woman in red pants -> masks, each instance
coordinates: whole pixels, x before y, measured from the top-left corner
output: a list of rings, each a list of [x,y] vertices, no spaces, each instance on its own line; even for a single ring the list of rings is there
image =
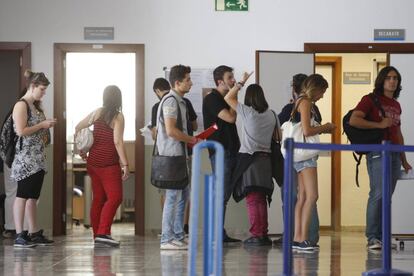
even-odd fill
[[[116,86],[112,85],[105,88],[103,94],[103,106],[92,112],[76,125],[75,136],[79,131],[92,125],[94,126],[93,135],[94,141],[87,158],[87,169],[92,181],[92,187],[93,197],[91,211],[91,220],[94,236],[95,244],[104,244],[112,246],[119,246],[119,241],[114,240],[111,236],[111,226],[117,209],[122,201],[122,180],[126,180],[129,172],[128,167],[128,163],[124,146],[123,136],[124,128],[124,117],[121,112],[122,106],[122,97],[120,89]]]

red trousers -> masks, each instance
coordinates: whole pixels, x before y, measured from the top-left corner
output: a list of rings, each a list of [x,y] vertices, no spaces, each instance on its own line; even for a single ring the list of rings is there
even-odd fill
[[[251,192],[246,196],[246,200],[248,212],[248,215],[251,227],[249,231],[253,237],[258,237],[267,236],[268,232],[268,222],[267,203],[265,194],[261,192]]]
[[[94,237],[97,235],[111,235],[111,226],[117,209],[122,201],[122,180],[121,169],[119,165],[113,165],[115,166],[103,167],[98,167],[88,166],[87,171],[91,178],[93,199],[90,214]]]

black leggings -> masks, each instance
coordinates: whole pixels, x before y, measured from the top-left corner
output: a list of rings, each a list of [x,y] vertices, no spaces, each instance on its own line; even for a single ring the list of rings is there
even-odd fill
[[[34,174],[29,176],[26,178],[19,181],[18,182],[18,186],[17,190],[16,197],[20,198],[29,199],[37,199],[39,198],[42,186],[45,173],[44,169],[40,171]]]

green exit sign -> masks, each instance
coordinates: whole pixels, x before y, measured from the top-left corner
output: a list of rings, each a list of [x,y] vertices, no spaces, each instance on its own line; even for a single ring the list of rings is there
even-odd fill
[[[216,2],[216,11],[248,11],[248,0],[215,0]]]

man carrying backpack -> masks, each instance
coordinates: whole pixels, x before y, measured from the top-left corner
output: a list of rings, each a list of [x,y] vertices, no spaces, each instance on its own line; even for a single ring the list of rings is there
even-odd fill
[[[380,71],[375,81],[375,85],[373,93],[378,100],[383,111],[378,106],[370,95],[364,96],[352,113],[349,123],[351,126],[363,129],[384,129],[383,140],[389,140],[393,144],[404,145],[404,139],[400,128],[401,124],[400,117],[402,112],[400,104],[396,99],[399,97],[401,89],[401,76],[397,69],[391,66],[387,66]],[[368,241],[367,248],[375,250],[382,250],[382,159],[381,152],[368,152],[366,156],[367,162],[367,167],[370,183],[370,191],[367,205],[366,222],[366,236]],[[399,176],[402,165],[406,172],[412,169],[411,165],[408,163],[404,152],[391,152],[391,163],[391,192],[393,193]]]

